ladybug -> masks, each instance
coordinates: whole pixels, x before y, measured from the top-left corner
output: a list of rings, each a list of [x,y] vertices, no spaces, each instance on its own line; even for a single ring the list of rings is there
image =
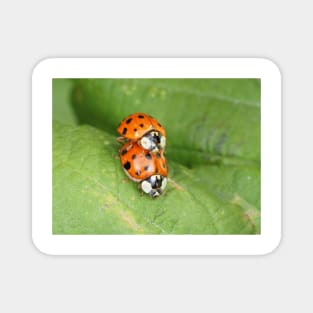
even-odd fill
[[[139,183],[138,186],[140,190],[152,197],[156,197],[160,195],[164,192],[167,182],[167,176],[168,172],[166,160],[164,156],[162,151],[158,152],[154,154],[149,151],[144,149],[136,142],[127,142],[121,147],[119,151],[120,155],[120,160],[124,171],[129,178],[134,181]]]
[[[151,116],[144,113],[135,113],[128,116],[122,120],[117,129],[117,132],[122,136],[117,138],[118,142],[123,142],[124,140],[137,141],[140,146],[144,149],[151,151],[152,153],[156,153],[161,150],[164,150],[166,143],[166,133],[164,128],[156,119]]]

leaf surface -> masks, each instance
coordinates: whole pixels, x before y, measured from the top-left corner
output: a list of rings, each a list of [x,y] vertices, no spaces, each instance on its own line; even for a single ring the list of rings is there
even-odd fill
[[[259,167],[255,165],[244,166],[240,165],[196,165],[191,169],[173,159],[168,159],[170,181],[165,194],[155,200],[140,194],[135,183],[126,178],[119,161],[117,143],[114,135],[87,125],[83,126],[65,125],[56,121],[53,124],[53,234],[254,234],[260,232],[259,173]]]
[[[75,125],[77,124],[77,118],[75,114],[74,109],[71,103],[71,94],[73,87],[73,82],[68,79],[53,79],[52,82],[52,112],[53,120],[55,120],[66,124]]]
[[[85,79],[81,80],[74,80],[75,88],[73,95],[73,104],[80,123],[88,124],[104,130],[112,134],[116,134],[117,125],[126,116],[135,112],[144,112],[156,117],[166,128],[168,141],[167,150],[167,158],[191,167],[196,164],[253,164],[258,165],[260,160],[260,81],[256,79]]]

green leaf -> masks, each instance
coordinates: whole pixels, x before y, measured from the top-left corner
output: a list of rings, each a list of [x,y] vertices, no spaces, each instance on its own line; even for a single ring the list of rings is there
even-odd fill
[[[122,169],[118,156],[118,145],[115,139],[116,136],[90,126],[76,126],[53,122],[53,234],[254,234],[260,232],[259,169],[257,165],[244,166],[240,165],[196,165],[191,169],[179,163],[172,159],[168,159],[170,181],[164,194],[155,200],[140,194],[135,183],[127,179]]]
[[[71,103],[71,92],[73,88],[73,82],[68,79],[53,79],[52,82],[52,112],[53,120],[55,120],[66,124],[75,125],[77,124],[77,118]]]
[[[197,164],[242,164],[259,165],[260,159],[260,80],[256,79],[83,79],[81,80],[74,80],[75,88],[73,95],[73,104],[80,123],[88,124],[104,130],[112,134],[116,134],[116,127],[123,118],[129,114],[136,112],[144,112],[156,117],[166,128],[168,141],[167,150],[167,158],[191,167]]]
[[[85,79],[70,81],[75,86],[72,93],[62,80],[53,83],[53,115],[56,120],[53,130],[53,233],[58,234],[255,234],[260,233],[260,81],[256,79]],[[115,140],[117,126],[122,118],[137,111],[143,112],[153,115],[165,126],[167,133],[167,143],[166,156],[168,163],[170,180],[165,194],[155,200],[139,193],[136,184],[128,180],[121,167],[118,157],[118,145]],[[71,93],[75,116],[67,99]],[[92,126],[73,126],[77,120],[82,124],[88,124]],[[73,125],[63,125],[59,122]]]

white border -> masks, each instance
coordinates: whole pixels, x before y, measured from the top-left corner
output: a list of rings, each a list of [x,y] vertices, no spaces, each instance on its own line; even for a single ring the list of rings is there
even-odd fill
[[[42,60],[34,69],[32,79],[32,236],[34,244],[43,253],[56,255],[193,255],[266,254],[272,252],[279,244],[281,237],[281,76],[278,67],[270,60],[259,58],[100,58],[96,59],[82,58],[58,58]],[[104,78],[261,78],[261,145],[261,235],[96,235],[52,235],[52,78]]]

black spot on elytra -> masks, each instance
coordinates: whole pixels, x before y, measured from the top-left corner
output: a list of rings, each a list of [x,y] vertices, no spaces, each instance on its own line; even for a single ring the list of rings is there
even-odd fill
[[[137,170],[136,173],[137,176],[140,176],[141,172],[140,170]]]
[[[124,165],[124,167],[127,171],[128,170],[131,168],[131,164],[128,160]]]
[[[121,151],[121,155],[124,155],[128,152],[126,151],[128,150],[124,149]]]
[[[146,172],[149,168],[149,166],[145,166],[144,169]]]
[[[137,159],[136,158],[136,154],[133,154],[132,157],[133,160]]]
[[[132,118],[130,118],[126,120],[126,123],[129,124],[132,120]]]
[[[135,127],[134,131],[136,132],[137,130]]]
[[[140,127],[143,128],[144,126],[144,124],[140,124]]]
[[[124,136],[127,132],[127,128],[124,128],[122,133]]]
[[[148,154],[145,154],[146,159],[151,160],[152,158],[151,154],[150,153],[146,153]]]
[[[138,115],[138,118],[142,118],[141,119],[145,117],[142,115]]]
[[[161,156],[159,152],[156,153],[156,158],[159,159],[160,159]]]

